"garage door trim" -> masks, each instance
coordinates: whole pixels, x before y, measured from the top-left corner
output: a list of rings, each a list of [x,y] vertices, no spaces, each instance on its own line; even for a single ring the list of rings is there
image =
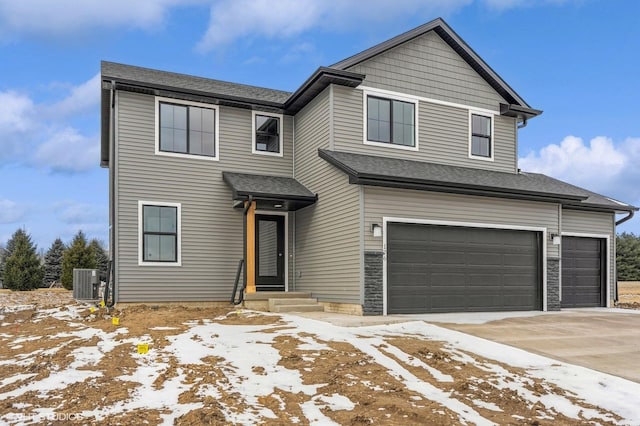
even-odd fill
[[[388,236],[387,227],[388,223],[401,223],[449,226],[473,228],[503,229],[507,230],[530,231],[542,233],[542,262],[542,297],[543,311],[547,311],[547,246],[548,236],[546,227],[521,226],[517,225],[494,224],[490,223],[429,220],[410,218],[388,217],[383,217],[383,315],[387,315],[388,302],[387,289],[388,291],[387,276],[387,234]]]
[[[610,307],[611,301],[611,235],[607,234],[588,233],[566,232],[562,232],[560,236],[602,239],[606,241],[605,263],[606,265],[606,295],[605,299],[606,303],[606,307]],[[562,259],[560,259],[560,287],[559,292],[561,302],[562,300]],[[562,248],[560,245],[560,252],[562,252]]]

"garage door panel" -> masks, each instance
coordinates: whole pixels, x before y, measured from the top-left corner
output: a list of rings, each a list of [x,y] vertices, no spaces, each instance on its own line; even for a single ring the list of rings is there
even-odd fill
[[[524,310],[541,309],[540,254],[536,232],[413,224],[389,223],[387,227],[387,305],[389,313]],[[420,275],[400,273],[405,268],[419,269]],[[403,255],[412,260],[409,264],[398,257]],[[419,251],[421,255],[411,254],[412,250]]]
[[[596,238],[573,237],[565,236],[562,239],[562,307],[568,308],[591,307],[605,306],[604,296],[606,281],[606,269],[604,265],[604,240]]]

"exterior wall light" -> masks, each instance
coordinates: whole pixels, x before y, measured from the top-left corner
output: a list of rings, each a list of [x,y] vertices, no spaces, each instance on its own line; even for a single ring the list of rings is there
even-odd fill
[[[553,245],[560,245],[561,243],[561,237],[559,234],[553,233],[550,236],[551,242],[552,240]]]
[[[375,224],[375,223],[371,225],[371,229],[374,237],[382,237],[382,228],[379,224]]]

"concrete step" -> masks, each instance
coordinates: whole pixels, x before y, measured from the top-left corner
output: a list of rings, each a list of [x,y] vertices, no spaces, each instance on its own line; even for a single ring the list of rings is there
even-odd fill
[[[311,298],[311,292],[279,292],[261,291],[263,292],[249,293],[245,294],[244,300],[268,300],[273,298],[277,299],[294,298]]]
[[[274,312],[277,306],[290,306],[313,305],[317,305],[317,299],[309,297],[303,298],[269,298],[268,303],[269,311]]]
[[[324,307],[319,304],[311,304],[291,305],[285,304],[283,305],[276,305],[271,308],[270,306],[270,312],[278,313],[301,312],[320,312],[324,311]]]

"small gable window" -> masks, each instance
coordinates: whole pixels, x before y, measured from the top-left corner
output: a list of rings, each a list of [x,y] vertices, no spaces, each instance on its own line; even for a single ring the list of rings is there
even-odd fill
[[[470,118],[470,128],[471,132],[470,137],[470,155],[473,157],[479,157],[487,159],[493,159],[492,134],[492,118],[488,116],[471,113]]]
[[[157,138],[156,153],[165,155],[184,156],[217,160],[217,110],[216,106],[166,98],[156,98],[157,104]]]
[[[282,156],[282,116],[278,114],[273,114],[253,111],[253,147],[252,152],[255,153]]]
[[[415,103],[373,96],[368,95],[367,98],[367,141],[372,142],[389,144],[407,147],[415,147]]]

